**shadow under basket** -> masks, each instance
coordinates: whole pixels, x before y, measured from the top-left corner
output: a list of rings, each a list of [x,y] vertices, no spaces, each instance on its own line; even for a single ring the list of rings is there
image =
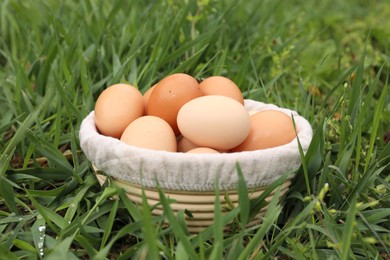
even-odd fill
[[[199,233],[214,223],[215,193],[210,191],[185,191],[167,190],[163,189],[165,196],[175,201],[170,204],[170,206],[175,215],[181,210],[186,210],[192,213],[192,217],[186,216],[186,222],[189,232],[193,234]],[[139,185],[112,178],[113,185],[124,190],[129,199],[137,205],[142,207],[142,190],[144,190],[149,206],[154,206],[160,201],[158,189],[152,188],[144,188]],[[229,207],[228,202],[238,207],[238,190],[233,190],[225,191],[221,190],[220,194],[221,212],[223,216],[229,212]],[[247,228],[260,224],[265,213],[268,207],[266,206],[260,210],[252,220],[248,223]],[[257,199],[268,187],[257,187],[259,188],[248,189],[248,193],[249,199]],[[280,198],[287,192],[292,181],[287,180],[281,185]],[[102,186],[105,182],[107,177],[94,167],[97,179]],[[155,207],[152,211],[152,215],[158,216],[163,214],[163,208],[161,204]],[[275,193],[274,191],[265,198],[267,202],[271,201]],[[229,230],[229,226],[227,226],[225,230]]]

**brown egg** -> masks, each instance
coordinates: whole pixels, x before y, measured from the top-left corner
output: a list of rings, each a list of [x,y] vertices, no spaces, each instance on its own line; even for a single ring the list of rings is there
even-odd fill
[[[174,131],[176,135],[180,134],[177,124],[177,116],[178,112],[183,105],[189,101],[202,95],[201,94],[197,80],[191,76],[183,73],[177,73],[166,77],[159,82],[157,84],[150,96],[147,108],[147,115],[157,116],[167,121]]]
[[[250,117],[251,123],[251,129],[249,134],[245,141],[238,146],[231,150],[232,152],[251,151],[275,147],[286,144],[292,141],[296,136],[293,123],[291,117],[282,112],[274,110],[269,110],[265,111],[262,111],[255,114]]]
[[[104,90],[99,96],[96,102],[94,111],[95,115],[95,123],[100,133],[104,135],[119,138],[125,129],[131,122],[144,114],[144,101],[141,92],[133,86],[126,84],[115,84]]]
[[[143,148],[155,150],[162,150],[172,152],[177,152],[176,138],[174,133],[172,129],[167,122],[162,119],[158,117],[152,116],[143,116],[133,121],[125,130],[122,135],[120,140],[130,145]]]
[[[180,152],[187,152],[192,149],[199,147],[199,146],[194,144],[187,139],[188,138],[182,137],[181,137],[177,144],[177,151]]]
[[[199,148],[195,148],[188,151],[185,153],[201,153],[199,154],[208,153],[219,153],[219,152],[213,149],[205,147],[197,147]]]
[[[149,101],[150,96],[154,89],[156,85],[156,84],[154,85],[146,91],[143,95],[144,102],[145,106],[145,113],[147,110],[147,105]]]
[[[213,76],[208,78],[207,78],[200,83],[200,88],[203,95],[220,95],[230,97],[236,100],[242,104],[244,104],[244,101],[243,96],[240,89],[239,88],[233,81],[228,78],[221,76]]]

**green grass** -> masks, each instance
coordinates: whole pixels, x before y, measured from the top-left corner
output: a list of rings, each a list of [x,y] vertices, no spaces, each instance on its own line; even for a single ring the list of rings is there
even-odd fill
[[[286,259],[390,259],[390,253],[390,145],[388,141],[390,129],[390,95],[389,88],[390,66],[390,5],[385,1],[298,1],[217,1],[211,0],[167,1],[61,1],[47,0],[27,1],[4,0],[0,4],[0,259],[76,259],[80,258],[101,259],[157,258],[170,259],[266,259],[278,257]],[[260,208],[265,206],[264,197],[248,202],[246,185],[238,169],[240,204],[224,217],[216,211],[217,223],[198,235],[189,235],[184,220],[185,211],[175,217],[164,194],[160,192],[164,215],[158,218],[150,214],[151,207],[145,203],[138,208],[118,189],[107,184],[102,189],[94,176],[91,166],[79,148],[78,131],[82,119],[90,112],[99,93],[109,85],[120,82],[129,82],[144,92],[162,77],[175,72],[183,72],[202,78],[212,75],[224,75],[235,81],[247,98],[294,109],[310,121],[315,132],[309,151],[302,158],[302,166],[295,174],[291,188],[281,202],[271,201],[262,224],[248,229],[244,226]],[[237,225],[228,234],[222,234],[224,224],[233,220]],[[267,191],[278,190],[280,180]],[[165,228],[164,221],[168,221],[171,227]],[[217,198],[216,209],[222,207]],[[119,200],[110,199],[114,194]]]

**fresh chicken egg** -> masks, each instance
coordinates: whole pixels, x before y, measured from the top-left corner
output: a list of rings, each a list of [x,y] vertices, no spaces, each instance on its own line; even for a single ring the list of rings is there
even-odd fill
[[[152,116],[143,116],[133,121],[131,124],[130,123],[123,133],[120,140],[130,145],[142,148],[150,149],[155,150],[162,150],[172,152],[176,152],[177,150],[176,137],[173,130],[167,122],[162,119],[158,117]]]
[[[209,147],[218,150],[225,150],[235,147],[244,141],[248,135],[250,130],[250,123],[249,114],[241,103],[229,97],[216,95],[204,96],[194,99],[183,105],[178,114],[177,119],[178,126],[183,136],[196,145],[203,147]]]
[[[100,133],[104,135],[116,138],[120,138],[120,137],[125,129],[130,123],[144,114],[144,101],[141,92],[133,86],[128,84],[115,84],[104,90],[99,96],[95,104],[94,115],[95,113],[95,124]]]
[[[244,99],[240,89],[239,88],[233,81],[228,78],[221,76],[211,76],[202,81],[199,85],[201,91],[203,95],[219,95],[226,96],[232,98],[236,100],[242,104],[244,104]]]
[[[147,108],[147,115],[157,116],[165,120],[172,128],[177,136],[181,134],[177,125],[177,115],[181,107],[189,101],[202,95],[201,94],[197,80],[191,76],[183,73],[177,73],[166,77],[159,82],[158,82],[150,96]]]
[[[292,118],[286,114],[280,111],[272,110],[267,110],[256,113],[250,117],[251,125],[251,129],[249,134],[245,141],[238,146],[231,150],[231,152],[251,151],[275,147],[286,144],[292,141],[296,136],[296,134],[292,120]]]

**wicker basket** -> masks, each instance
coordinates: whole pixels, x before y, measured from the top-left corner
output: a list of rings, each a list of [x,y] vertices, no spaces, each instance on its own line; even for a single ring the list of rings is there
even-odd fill
[[[249,152],[218,154],[189,154],[155,151],[129,146],[116,139],[100,135],[97,131],[94,121],[94,115],[92,111],[84,120],[80,129],[80,145],[86,155],[95,167],[97,178],[102,185],[106,179],[102,172],[112,178],[113,184],[124,189],[128,197],[134,202],[138,204],[142,203],[142,190],[144,190],[150,205],[155,206],[159,201],[157,183],[168,197],[175,201],[170,205],[174,213],[184,210],[191,211],[192,217],[185,217],[190,233],[198,233],[213,223],[215,196],[214,191],[217,184],[220,189],[220,199],[223,215],[230,211],[225,197],[227,193],[230,202],[237,207],[238,203],[238,194],[237,187],[238,183],[237,164],[239,162],[249,193],[249,198],[256,199],[272,183],[286,173],[298,169],[301,163],[297,140],[293,140],[288,144],[273,148]],[[289,115],[293,115],[300,143],[304,153],[308,149],[312,136],[312,129],[307,120],[300,116],[294,111],[251,100],[245,100],[245,106],[248,112],[254,112],[272,109],[281,111]],[[266,209],[264,207],[247,226],[252,226],[260,223]],[[280,196],[286,193],[290,185],[289,179],[282,185]],[[163,211],[161,204],[153,208],[152,214],[161,215]],[[275,193],[270,193],[266,199],[270,201]]]
[[[192,218],[186,216],[186,224],[190,233],[198,233],[214,223],[215,196],[215,192],[184,191],[164,190],[164,194],[174,201],[170,206],[175,215],[181,210],[186,210],[192,213]],[[159,194],[157,189],[151,188],[146,188],[124,181],[113,179],[113,184],[117,187],[123,189],[130,200],[138,205],[142,205],[142,190],[145,193],[149,206],[154,207],[151,214],[158,216],[163,214],[163,208],[161,204],[156,206],[159,202]],[[226,198],[228,197],[230,203],[234,204],[234,207],[238,206],[238,190],[230,190],[228,191],[221,191],[220,200],[222,212],[222,216],[230,211]],[[247,224],[247,228],[261,223],[262,218],[268,207],[266,206],[260,210],[253,219],[252,221]],[[256,199],[262,194],[267,187],[260,187],[248,190],[249,199]],[[287,180],[281,185],[280,196],[281,198],[287,191],[292,181]],[[97,179],[102,186],[108,178],[95,168],[96,175]],[[271,201],[274,195],[274,191],[265,198],[267,202]]]

